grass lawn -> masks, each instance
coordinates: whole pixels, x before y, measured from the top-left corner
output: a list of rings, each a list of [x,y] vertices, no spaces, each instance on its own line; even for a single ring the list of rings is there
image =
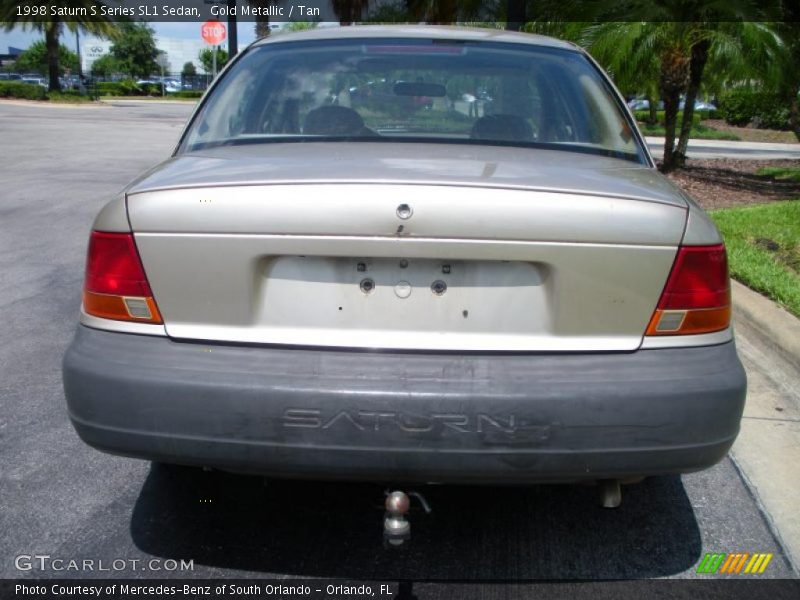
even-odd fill
[[[53,103],[80,104],[89,103],[93,101],[92,99],[87,96],[83,96],[75,94],[67,94],[55,92],[48,92],[48,101]]]
[[[717,210],[710,213],[723,235],[728,251],[730,270],[732,276],[749,287],[764,294],[782,305],[796,316],[800,317],[800,199],[787,201]]]
[[[692,126],[690,134],[690,139],[733,140],[731,141],[739,141],[740,137],[732,133],[724,131],[719,131],[701,124]],[[654,136],[663,137],[665,134],[665,129],[663,125],[651,125],[640,121],[638,124],[643,135],[648,136]],[[679,126],[676,131],[676,137],[679,133]]]
[[[800,182],[800,167],[763,167],[758,169],[756,173],[763,176],[771,177],[777,180],[788,180]]]

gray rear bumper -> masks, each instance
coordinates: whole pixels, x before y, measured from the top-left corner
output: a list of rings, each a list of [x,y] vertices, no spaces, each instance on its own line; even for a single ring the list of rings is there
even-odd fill
[[[64,385],[70,417],[82,440],[102,450],[128,456],[279,476],[313,478],[502,483],[632,477],[704,469],[721,459],[735,440],[744,404],[746,380],[733,343],[697,348],[644,350],[629,354],[465,355],[364,352],[211,345],[175,342],[167,338],[104,332],[80,326],[64,360]]]

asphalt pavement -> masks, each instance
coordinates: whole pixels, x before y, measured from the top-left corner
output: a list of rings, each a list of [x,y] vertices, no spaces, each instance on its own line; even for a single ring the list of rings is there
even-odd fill
[[[67,421],[59,364],[77,324],[86,246],[93,217],[131,178],[170,155],[190,106],[164,103],[71,107],[0,103],[0,129],[2,136],[0,215],[0,309],[3,319],[0,348],[0,577],[108,576],[97,572],[70,573],[16,569],[15,556],[40,553],[67,559],[192,559],[194,571],[148,571],[130,567],[112,574],[126,577],[331,576],[361,579],[409,578],[471,581],[551,579],[635,579],[661,577],[714,577],[694,573],[705,552],[771,552],[776,554],[762,578],[797,577],[767,515],[735,463],[728,458],[710,470],[680,477],[656,477],[626,488],[619,510],[600,509],[591,486],[535,486],[527,488],[434,487],[425,491],[434,513],[412,515],[414,538],[408,550],[392,553],[381,549],[382,489],[378,485],[286,482],[151,465],[147,462],[105,455],[82,444]],[[764,368],[750,360],[749,369]]]

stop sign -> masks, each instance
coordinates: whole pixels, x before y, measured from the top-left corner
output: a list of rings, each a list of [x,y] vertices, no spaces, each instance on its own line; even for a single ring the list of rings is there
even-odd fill
[[[201,29],[201,33],[202,37],[207,44],[218,45],[226,39],[226,29],[224,25],[217,21],[209,20],[202,24]]]

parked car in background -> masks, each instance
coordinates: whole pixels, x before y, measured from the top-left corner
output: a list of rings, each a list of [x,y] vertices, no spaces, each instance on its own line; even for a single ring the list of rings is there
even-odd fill
[[[168,93],[175,93],[181,91],[182,87],[181,86],[181,81],[172,79],[167,79],[162,83],[165,87],[165,91]]]
[[[46,82],[43,78],[33,77],[22,77],[20,80],[21,82],[33,85],[38,85],[47,88],[48,86]]]
[[[623,99],[585,51],[556,39],[495,30],[440,27],[366,26],[323,29],[266,38],[251,45],[219,76],[194,113],[172,157],[140,177],[97,215],[89,243],[80,325],[64,359],[64,383],[70,419],[83,441],[103,451],[158,461],[296,478],[407,482],[526,483],[548,481],[597,481],[607,485],[655,474],[688,472],[710,467],[725,455],[737,435],[745,397],[745,375],[734,346],[726,252],[719,233],[699,206],[659,173]],[[493,90],[486,112],[470,111],[466,103],[445,101],[476,91]],[[411,98],[431,99],[420,111]]]
[[[633,111],[644,110],[650,110],[650,103],[648,99],[641,97],[640,97],[629,100],[627,103],[628,107]],[[663,110],[664,105],[663,101],[659,101],[656,106],[657,110]]]
[[[645,98],[634,98],[627,102],[628,107],[632,110],[648,110],[650,107],[650,102]]]
[[[710,102],[696,100],[694,104],[694,109],[697,111],[708,111],[717,109],[716,105]],[[685,102],[683,99],[678,106],[682,111],[685,106]]]
[[[641,97],[631,99],[627,103],[628,107],[633,111],[644,110],[649,110],[650,106],[650,103],[648,99]],[[710,102],[696,100],[694,106],[696,110],[716,110],[716,105]],[[681,98],[678,109],[683,110],[685,104],[685,100]],[[657,107],[658,110],[663,110],[664,106],[663,101],[659,101]]]

